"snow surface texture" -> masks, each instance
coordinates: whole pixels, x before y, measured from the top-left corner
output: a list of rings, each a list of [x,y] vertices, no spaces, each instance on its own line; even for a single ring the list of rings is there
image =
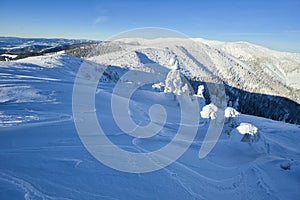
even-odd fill
[[[208,124],[199,122],[197,135],[190,147],[179,159],[167,167],[151,173],[139,174],[124,173],[107,167],[91,156],[80,141],[74,126],[74,120],[84,120],[79,118],[73,120],[71,108],[74,77],[83,60],[65,55],[33,57],[19,62],[0,62],[0,92],[1,96],[0,129],[0,199],[78,199],[82,200],[101,199],[230,199],[298,199],[300,195],[300,171],[299,126],[257,117],[241,114],[235,118],[238,124],[247,123],[257,127],[263,139],[250,145],[241,141],[243,135],[225,123],[224,130],[231,130],[230,134],[222,134],[215,148],[203,159],[198,159],[198,153],[208,128]],[[146,86],[136,91],[131,100],[128,113],[137,124],[146,125],[149,121],[148,108],[155,103],[161,105],[166,109],[167,117],[164,127],[158,134],[150,138],[133,138],[120,130],[112,117],[111,106],[111,97],[114,87],[114,82],[125,72],[118,68],[111,68],[101,80],[96,91],[96,108],[87,112],[96,113],[100,124],[111,141],[122,148],[136,153],[154,151],[168,144],[173,137],[176,130],[180,125],[180,109],[177,102],[167,96],[163,93]],[[170,71],[155,65],[153,69],[168,73]],[[91,69],[97,73],[97,64],[90,62]],[[230,117],[236,115],[235,111],[228,109]],[[203,101],[202,97],[196,97],[203,108]],[[208,117],[213,112],[207,112]],[[87,137],[94,137],[93,133]],[[178,146],[183,145],[179,141]]]

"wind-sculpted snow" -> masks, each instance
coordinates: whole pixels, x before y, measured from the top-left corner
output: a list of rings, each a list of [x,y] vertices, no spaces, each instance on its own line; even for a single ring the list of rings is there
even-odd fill
[[[39,123],[70,120],[73,119],[69,113],[64,113],[65,105],[62,103],[70,100],[64,93],[65,88],[61,88],[61,84],[65,85],[71,88],[77,71],[83,60],[78,58],[73,57],[66,55],[58,55],[54,56],[44,56],[28,58],[14,62],[0,62],[0,103],[1,108],[0,113],[0,127],[15,126],[31,123]],[[104,72],[104,76],[100,79],[104,82],[115,82],[123,72],[125,71],[116,67],[110,67]],[[97,64],[89,62],[89,66],[96,71],[97,69]],[[31,104],[35,105],[31,109]],[[56,110],[56,112],[52,112],[52,110]],[[62,113],[58,111],[62,109]]]

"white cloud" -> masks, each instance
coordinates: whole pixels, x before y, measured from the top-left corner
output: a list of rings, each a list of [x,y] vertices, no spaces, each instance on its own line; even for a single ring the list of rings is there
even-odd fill
[[[106,16],[99,16],[94,20],[93,25],[97,25],[97,24],[106,22],[108,19],[108,17]]]

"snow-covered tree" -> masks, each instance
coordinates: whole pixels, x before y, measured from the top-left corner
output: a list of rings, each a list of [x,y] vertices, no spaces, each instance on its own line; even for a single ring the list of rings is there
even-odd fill
[[[236,128],[240,134],[244,135],[242,139],[241,140],[242,142],[246,142],[251,143],[259,141],[260,137],[260,134],[258,132],[258,128],[253,125],[249,123],[240,123],[240,125]]]
[[[203,85],[199,85],[198,88],[197,92],[197,96],[200,97],[204,98],[204,86]]]
[[[169,64],[171,68],[171,69],[178,70],[180,69],[179,62],[176,56],[175,56],[171,58],[169,62]]]
[[[211,104],[206,105],[203,107],[201,112],[200,113],[200,114],[202,118],[211,119],[216,119],[218,109],[216,105],[215,107],[215,105],[211,103]]]
[[[241,114],[233,108],[231,107],[227,107],[224,112],[225,118],[225,124],[228,124],[230,128],[236,128],[238,123],[237,122],[236,118]]]
[[[152,89],[155,91],[160,92],[164,91],[164,87],[165,87],[164,83],[160,82],[158,83],[156,83],[152,85]]]
[[[181,79],[180,72],[178,70],[174,69],[172,69],[168,74],[165,81],[165,87],[164,92],[167,93],[174,93],[176,95],[181,95],[182,91],[182,86],[183,84]]]
[[[245,134],[254,135],[256,134],[258,130],[257,127],[256,127],[253,125],[249,123],[240,123],[240,125],[236,128],[239,132],[241,134]]]
[[[188,85],[183,79],[183,78],[180,73],[179,68],[180,70],[179,63],[176,57],[175,57],[170,60],[170,64],[171,70],[167,75],[165,82],[165,86],[164,91],[166,93],[172,93],[176,96],[183,94],[190,94],[190,90]]]
[[[231,107],[227,107],[225,110],[225,117],[228,118],[234,118],[240,115],[240,113],[233,108]]]
[[[184,93],[186,95],[190,95],[190,91],[187,83],[185,83],[182,87],[182,93]]]

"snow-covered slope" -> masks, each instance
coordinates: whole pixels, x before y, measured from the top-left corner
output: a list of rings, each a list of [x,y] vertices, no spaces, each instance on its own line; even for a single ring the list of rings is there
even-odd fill
[[[227,85],[250,92],[260,93],[285,97],[299,103],[300,89],[299,81],[295,78],[300,74],[300,54],[292,53],[279,52],[245,42],[229,43],[197,39],[175,38],[149,39],[133,38],[127,38],[111,42],[118,45],[119,49],[108,53],[105,52],[100,55],[94,55],[88,59],[104,65],[112,65],[146,71],[151,70],[150,64],[154,64],[167,67],[170,59],[174,55],[178,57],[183,74],[196,80],[212,81],[216,79],[221,79]],[[107,49],[107,44],[99,44],[99,50],[105,46]],[[158,69],[159,72],[165,73],[164,69]]]
[[[296,86],[300,82],[296,79],[297,74],[300,69],[299,58],[300,54],[279,52],[274,51],[261,47],[247,43],[228,43],[204,40],[202,39],[168,38],[149,39],[135,38],[127,38],[99,44],[98,49],[90,51],[92,56],[86,59],[108,66],[117,66],[126,69],[157,73],[158,74],[167,74],[170,68],[169,61],[175,56],[179,60],[180,70],[185,76],[195,84],[195,90],[199,82],[203,82],[224,83],[228,98],[228,103],[234,105],[236,109],[244,113],[252,114],[293,123],[300,123],[299,115],[300,91]],[[293,82],[294,88],[287,82]],[[295,79],[290,79],[291,75]]]
[[[203,159],[198,159],[198,154],[210,122],[205,118],[199,121],[197,135],[188,150],[177,160],[165,168],[151,173],[137,174],[121,172],[104,165],[93,157],[85,148],[79,138],[74,125],[74,120],[72,113],[72,95],[75,76],[84,60],[66,55],[55,55],[29,58],[15,62],[0,62],[0,199],[121,199],[260,199],[295,199],[299,198],[300,176],[300,130],[299,126],[243,114],[234,116],[225,123],[222,135],[213,150]],[[180,108],[177,101],[165,94],[146,86],[139,89],[132,95],[128,113],[134,122],[144,126],[150,121],[148,110],[151,105],[158,104],[164,107],[167,113],[166,123],[156,136],[149,138],[134,138],[121,130],[112,117],[111,98],[118,77],[125,73],[128,68],[132,69],[163,73],[169,72],[168,64],[161,54],[171,57],[171,51],[155,52],[148,47],[140,51],[129,52],[115,60],[109,60],[111,55],[92,58],[98,61],[112,65],[101,80],[96,90],[94,110],[88,111],[97,115],[100,125],[110,140],[121,148],[135,153],[154,151],[168,144],[174,137],[180,124]],[[209,73],[213,66],[209,69],[196,67],[196,62],[190,54],[193,50],[175,46],[170,48],[177,52],[178,59],[188,65],[182,71],[187,75],[195,73]],[[234,126],[241,123],[249,123],[256,127],[260,138],[256,143],[241,142],[243,136]],[[99,73],[99,65],[92,62],[86,62],[94,74]],[[201,110],[203,100],[200,94],[197,98]],[[200,61],[207,66],[210,61],[204,57]],[[123,59],[129,64],[122,69],[117,67],[122,65]],[[136,83],[127,81],[126,85],[130,87]],[[159,61],[159,65],[153,64],[151,60]],[[184,141],[176,143],[179,148]],[[203,49],[202,55],[208,56]],[[93,138],[95,133],[87,136]]]
[[[257,69],[269,74],[287,85],[295,88],[300,89],[300,83],[294,77],[300,75],[300,53],[294,53],[280,52],[268,49],[264,47],[245,42],[226,42],[212,41],[200,39],[195,39],[195,41],[203,42],[204,43],[215,48],[225,52],[237,58],[251,66],[257,67]]]

